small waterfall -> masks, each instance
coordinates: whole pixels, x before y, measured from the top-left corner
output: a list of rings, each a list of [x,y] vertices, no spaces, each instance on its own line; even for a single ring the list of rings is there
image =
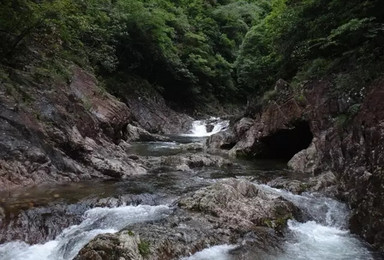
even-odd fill
[[[130,224],[163,218],[171,213],[171,209],[166,205],[154,206],[140,205],[138,206],[126,206],[114,208],[94,208],[87,211],[84,215],[84,220],[78,225],[72,226],[66,229],[54,240],[44,244],[30,245],[20,241],[12,242],[0,245],[0,260],[66,260],[73,259],[83,246],[99,234],[108,233],[115,233]]]
[[[219,118],[211,117],[210,119],[204,120],[198,120],[193,122],[191,130],[187,134],[183,134],[183,136],[196,137],[207,137],[225,130],[228,128],[229,124],[229,120],[223,120]]]

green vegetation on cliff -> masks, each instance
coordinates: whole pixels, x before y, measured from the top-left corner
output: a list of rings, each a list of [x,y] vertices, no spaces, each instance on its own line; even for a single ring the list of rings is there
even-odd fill
[[[381,75],[383,68],[384,24],[384,3],[379,0],[227,0],[108,0],[5,0],[0,3],[0,49],[1,75],[5,75],[10,67],[30,72],[33,77],[37,79],[59,76],[64,79],[70,64],[74,63],[88,68],[104,79],[108,88],[114,93],[120,93],[122,84],[116,84],[116,80],[125,81],[133,77],[146,79],[160,91],[168,101],[190,107],[215,100],[223,102],[234,102],[243,101],[253,95],[260,95],[267,90],[280,78],[291,81],[299,87],[302,82],[334,73],[335,89],[348,93],[358,100],[362,86]]]
[[[2,39],[0,46],[1,62],[6,65],[25,69],[33,63],[33,68],[39,68],[36,74],[64,73],[66,68],[65,61],[73,62],[81,66],[93,68],[97,74],[105,78],[116,78],[116,75],[136,75],[162,87],[158,88],[168,100],[191,105],[216,99],[224,101],[240,98],[243,93],[237,88],[234,64],[244,37],[250,28],[259,22],[269,11],[268,0],[258,1],[202,1],[198,0],[188,1],[181,0],[177,1],[155,0],[140,1],[136,0],[95,0],[89,1],[71,0],[9,0],[1,3],[0,18],[0,32]]]
[[[364,1],[354,0],[272,0],[272,10],[261,22],[250,29],[245,38],[236,63],[239,87],[252,92],[262,92],[274,85],[277,79],[281,78],[292,81],[293,85],[297,86],[308,80],[334,76],[335,90],[339,93],[360,95],[359,91],[372,80],[383,74],[384,63],[384,2],[379,0],[370,0]]]

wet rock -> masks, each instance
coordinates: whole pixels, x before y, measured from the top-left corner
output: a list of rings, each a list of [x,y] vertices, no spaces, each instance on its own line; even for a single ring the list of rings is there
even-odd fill
[[[308,191],[308,190],[310,186],[307,182],[296,180],[289,179],[284,177],[280,177],[268,182],[267,185],[272,187],[275,188],[286,190],[295,194],[300,194],[303,192]]]
[[[213,167],[231,166],[233,163],[229,160],[225,159],[220,156],[208,154],[182,154],[184,155],[165,156],[161,158],[161,165],[165,166],[178,167],[182,166],[184,169],[186,165],[189,168]]]
[[[27,200],[11,204],[4,203],[4,208],[0,207],[0,243],[3,243],[18,240],[31,244],[43,243],[56,238],[66,228],[72,225],[77,225],[83,220],[83,216],[86,211],[92,208],[99,207],[119,207],[125,205],[138,205],[142,204],[149,205],[158,205],[161,197],[153,194],[144,193],[142,194],[133,194],[117,195],[113,197],[85,199],[74,204],[67,204],[59,200],[49,202],[53,199],[48,196],[45,200],[40,200],[36,202]],[[57,193],[52,196],[57,199]],[[41,205],[43,203],[46,205]]]
[[[164,99],[157,93],[151,93],[151,97],[147,94],[143,93],[141,94],[127,96],[125,100],[135,120],[139,125],[142,128],[146,130],[151,133],[164,134],[171,134],[186,133],[190,128],[192,124],[193,119],[186,114],[178,113],[171,109],[167,106]]]
[[[36,162],[42,164],[46,163],[50,160],[49,159],[44,152],[39,149],[37,149],[36,147],[28,150],[26,155],[29,160],[33,162]]]
[[[255,122],[254,123],[254,119],[245,117],[243,118],[241,118],[234,126],[234,131],[236,135],[238,138],[239,139],[248,131]]]
[[[274,223],[284,219],[286,220],[294,216],[296,208],[292,204],[277,196],[264,191],[249,182],[241,180],[229,179],[200,190],[196,192],[190,197],[180,200],[179,204],[181,208],[202,212],[218,217],[220,222],[231,228],[245,231],[250,229],[254,226],[267,226],[269,222]]]
[[[319,80],[306,83],[302,100],[298,100],[281,81],[276,88],[277,98],[253,110],[254,124],[246,131],[229,152],[230,155],[260,156],[265,153],[266,145],[281,133],[295,129],[295,123],[305,121],[313,137],[309,147],[298,150],[289,163],[289,167],[295,171],[311,175],[315,177],[321,176],[320,179],[314,179],[308,183],[304,183],[308,189],[320,190],[331,196],[336,195],[346,201],[352,209],[352,230],[360,235],[376,247],[383,251],[384,247],[383,230],[384,209],[378,201],[384,196],[384,176],[383,171],[384,155],[384,105],[382,101],[384,97],[384,84],[383,79],[379,79],[370,86],[364,86],[360,94],[361,104],[351,104],[349,96],[336,97],[332,94],[333,84],[327,80]],[[275,184],[293,191],[300,192],[300,183],[285,183]],[[341,126],[338,122],[339,116],[348,114],[350,119]],[[275,151],[286,149],[287,146],[280,145],[275,147]],[[353,109],[357,110],[355,114],[351,113]]]
[[[243,136],[239,139],[229,152],[229,155],[233,157],[240,156],[247,156],[252,155],[258,154],[262,147],[262,145],[258,140],[258,138],[261,134],[260,128],[263,128],[262,124],[258,123],[256,123],[252,126],[251,126],[249,130],[245,132]]]
[[[289,160],[288,164],[287,164],[290,169],[297,172],[311,174],[313,175],[318,166],[318,162],[315,161],[318,160],[318,151],[316,150],[315,143],[315,139],[310,146],[306,149],[301,151],[296,154],[295,154],[293,158]]]
[[[91,207],[91,203],[84,202],[84,203],[69,205],[62,204],[52,205],[45,207],[32,208],[21,212],[16,216],[5,218],[3,222],[0,222],[0,243],[11,242],[9,241],[20,240],[32,244],[41,243],[52,240],[66,228],[71,225],[80,223],[82,219],[82,214]]]
[[[90,243],[86,247],[81,250],[75,260],[122,260],[140,260],[144,259],[140,250],[143,246],[143,242],[141,242],[140,238],[129,231],[123,231],[117,235],[107,234],[97,237]]]
[[[200,143],[190,143],[186,144],[182,144],[180,145],[180,149],[184,151],[195,152],[199,152],[203,151],[205,147],[204,148],[204,144]]]
[[[144,174],[147,172],[146,169],[136,163],[127,161],[123,161],[119,159],[109,159],[101,157],[92,156],[90,159],[93,167],[105,175],[109,176],[113,178],[122,179],[126,178],[128,176]]]
[[[268,182],[267,185],[272,187],[289,191],[295,194],[300,194],[303,192],[319,192],[325,194],[329,197],[336,197],[337,193],[337,182],[335,174],[331,171],[327,171],[319,175],[311,177],[301,178],[298,180],[291,177],[279,177]]]
[[[310,189],[308,190],[317,192],[321,191],[328,195],[329,196],[335,195],[337,190],[336,185],[337,185],[337,181],[336,176],[333,172],[329,171],[327,171],[315,177],[310,178],[309,183]]]
[[[223,131],[218,133],[211,136],[207,139],[206,144],[209,149],[214,151],[220,149],[228,150],[232,148],[236,143],[236,138],[233,133],[232,131],[226,130],[228,131]]]
[[[93,205],[97,207],[117,207],[125,205],[138,205],[142,204],[147,205],[157,205],[159,204],[160,196],[158,195],[146,193],[141,193],[143,194],[129,194],[121,195],[114,197],[102,198],[97,200]]]
[[[81,250],[75,259],[80,260],[92,256],[100,256],[104,259],[119,259],[118,256],[137,251],[146,259],[179,259],[184,256],[188,256],[207,247],[224,243],[246,245],[259,248],[260,252],[276,251],[275,246],[281,243],[274,229],[278,230],[285,225],[286,221],[298,213],[298,209],[291,203],[278,196],[269,193],[255,186],[251,183],[243,180],[228,179],[219,182],[209,187],[204,188],[182,198],[178,203],[179,207],[170,217],[155,222],[141,223],[128,226],[125,230],[113,235],[99,235]],[[120,246],[127,240],[135,242],[127,242],[128,248]],[[237,257],[242,254],[238,250]],[[127,235],[133,236],[127,239]]]
[[[126,132],[127,140],[128,141],[134,142],[135,141],[163,141],[165,142],[170,141],[170,138],[169,138],[165,136],[154,134],[152,134],[145,130],[139,127],[134,126],[130,124],[128,124]]]
[[[278,134],[295,129],[297,123],[303,119],[303,115],[305,111],[305,104],[302,104],[296,101],[288,87],[287,81],[279,80],[276,84],[275,88],[278,98],[269,102],[258,108],[256,113],[252,115],[252,118],[243,118],[234,125],[234,131],[237,142],[229,152],[230,156],[250,156],[265,157],[270,156],[269,146],[273,143],[272,139],[276,134],[278,139]],[[281,147],[275,149],[283,149]],[[283,147],[286,149],[290,147]]]
[[[5,217],[5,213],[4,209],[0,206],[0,225],[1,223]]]
[[[282,242],[281,238],[273,230],[264,228],[258,228],[257,232],[251,232],[246,234],[240,246],[236,248],[229,251],[230,258],[234,260],[261,260],[278,258],[284,250],[282,247]]]
[[[214,125],[212,124],[208,124],[207,123],[206,128],[207,133],[209,133],[213,131],[214,127]]]

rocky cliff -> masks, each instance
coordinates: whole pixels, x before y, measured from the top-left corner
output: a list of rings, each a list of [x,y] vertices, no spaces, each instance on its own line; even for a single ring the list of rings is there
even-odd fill
[[[251,114],[251,118],[244,118],[238,121],[234,126],[231,134],[222,134],[218,137],[213,137],[208,141],[209,147],[220,148],[231,147],[229,154],[237,156],[248,156],[262,158],[281,158],[289,160],[288,165],[294,171],[315,176],[326,173],[328,177],[335,175],[338,189],[337,196],[348,202],[352,210],[351,229],[376,247],[384,251],[384,208],[381,200],[384,194],[384,97],[384,80],[379,80],[367,88],[367,93],[364,97],[362,104],[355,105],[350,104],[348,98],[332,94],[332,84],[326,80],[307,83],[303,95],[299,97],[290,92],[288,84],[281,80],[276,83],[277,99],[270,100]]]
[[[150,108],[148,102],[153,102],[148,97],[144,103],[136,97],[131,97],[128,102],[121,102],[102,88],[97,80],[93,75],[78,67],[73,67],[67,81],[49,78],[38,80],[29,76],[26,72],[10,70],[6,76],[2,77],[0,91],[0,190],[8,189],[20,186],[38,184],[46,182],[57,182],[76,181],[94,178],[108,179],[113,178],[120,179],[130,175],[147,173],[147,168],[129,157],[129,144],[125,141],[132,136],[132,124],[138,125],[135,130],[152,126],[147,129],[163,133],[171,133],[169,125],[174,125],[176,129],[185,129],[192,120],[189,116],[177,113],[168,108],[163,99],[155,101],[157,105]],[[139,130],[145,138],[158,138],[143,130]],[[143,109],[148,112],[142,114]],[[172,113],[172,118],[167,117]],[[153,116],[154,110],[157,116]]]

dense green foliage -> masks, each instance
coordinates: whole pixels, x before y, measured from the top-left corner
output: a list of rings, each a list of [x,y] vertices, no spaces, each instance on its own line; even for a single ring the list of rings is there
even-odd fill
[[[33,71],[36,77],[49,77],[53,74],[65,74],[69,64],[74,63],[94,70],[106,82],[111,91],[118,93],[125,84],[115,84],[117,80],[124,81],[134,75],[149,80],[169,101],[190,106],[216,99],[223,102],[244,100],[252,94],[261,94],[272,87],[277,79],[282,78],[292,81],[295,86],[306,80],[323,77],[334,73],[335,88],[355,93],[357,88],[382,74],[383,62],[384,3],[379,0],[173,0],[3,0],[0,5],[0,63],[6,66]]]
[[[269,10],[268,0],[221,1],[183,0],[174,1],[158,0],[112,0],[108,1],[98,0],[83,1],[79,0],[7,0],[2,6],[0,13],[0,32],[3,39],[0,46],[0,52],[3,63],[14,64],[27,60],[43,61],[54,60],[58,61],[69,60],[83,66],[89,65],[105,78],[133,74],[143,77],[154,84],[162,86],[161,90],[168,99],[182,103],[188,100],[191,105],[199,101],[207,101],[216,98],[224,101],[238,97],[242,94],[237,88],[234,64],[244,37],[248,30],[265,16]]]
[[[336,72],[335,88],[339,88],[343,91],[350,91],[354,88],[362,88],[371,80],[383,73],[384,43],[384,2],[379,0],[272,0],[272,10],[266,18],[260,23],[251,28],[244,40],[237,62],[238,79],[241,87],[245,88],[252,92],[262,92],[266,89],[271,87],[278,78],[293,80],[294,86],[306,80],[324,77]]]

